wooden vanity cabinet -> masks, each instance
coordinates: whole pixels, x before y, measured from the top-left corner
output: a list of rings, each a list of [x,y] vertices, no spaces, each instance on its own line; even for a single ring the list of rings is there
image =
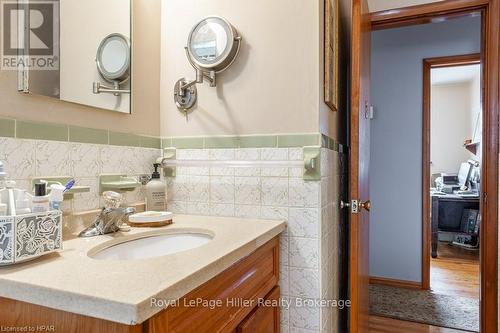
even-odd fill
[[[279,294],[279,238],[276,237],[256,250],[251,254],[180,299],[175,306],[169,307],[153,316],[142,324],[131,326],[116,323],[48,308],[32,304],[0,298],[0,321],[3,326],[32,326],[52,324],[55,329],[51,332],[98,333],[186,333],[190,332],[195,333],[231,332],[244,333],[272,333],[279,332],[280,323]],[[213,301],[211,308],[205,304],[199,304],[200,300]],[[263,304],[266,299],[267,307]]]
[[[257,332],[262,333],[272,333],[280,331],[280,307],[259,306],[253,310],[253,312],[237,327],[237,333],[253,333]],[[280,293],[279,287],[275,287],[266,297],[266,301],[279,301]]]

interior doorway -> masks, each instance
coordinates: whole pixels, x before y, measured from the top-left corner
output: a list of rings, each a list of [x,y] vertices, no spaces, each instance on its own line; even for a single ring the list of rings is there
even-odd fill
[[[423,201],[422,288],[428,289],[437,294],[475,300],[479,305],[480,287],[480,260],[479,251],[481,242],[480,231],[481,220],[480,203],[480,189],[482,169],[482,152],[483,116],[481,87],[483,86],[480,54],[472,54],[426,59],[423,63],[423,81],[424,85],[423,102],[423,162],[422,185]]]
[[[480,240],[481,284],[480,311],[481,317],[480,332],[497,332],[497,315],[498,237],[498,81],[498,60],[496,56],[498,49],[498,40],[497,29],[490,26],[498,15],[499,2],[494,0],[480,3],[466,0],[461,2],[445,1],[435,5],[424,5],[406,8],[396,11],[389,11],[372,14],[372,29],[378,30],[385,29],[396,31],[400,28],[424,24],[432,22],[437,23],[464,17],[481,17],[481,37],[474,40],[481,40],[480,49],[484,84],[480,91],[483,98],[483,125],[482,144],[486,153],[482,155],[480,169],[481,190],[479,197],[482,223],[479,232]],[[417,279],[400,278],[396,279],[387,278],[383,275],[372,275],[370,279],[379,283],[397,285],[420,291],[425,290],[425,279],[421,279],[419,275],[425,271],[418,269]],[[420,253],[422,249],[428,249],[430,258],[431,249],[421,245],[430,243],[431,234],[423,233],[427,240],[420,239],[421,229],[417,233],[413,233],[413,238],[418,237]],[[397,200],[388,201],[391,207],[397,207],[397,203],[410,203],[422,210],[419,204],[401,195]],[[391,240],[385,238],[374,246],[384,249],[394,241],[393,234],[390,230],[384,235],[391,235]],[[396,190],[407,185],[407,178],[395,177]],[[395,80],[412,77],[402,70],[394,76]],[[421,154],[419,145],[406,145],[405,149]],[[407,97],[393,90],[387,100],[396,97],[405,99]],[[389,68],[394,64],[392,53],[388,52],[382,55],[389,60]],[[380,267],[393,264],[387,255],[380,263]],[[430,191],[430,181],[425,184],[426,192]],[[395,228],[400,228],[403,221],[399,220]],[[428,168],[430,177],[430,166],[428,162],[422,172]],[[421,124],[421,119],[413,121],[414,125]],[[378,208],[377,202],[373,201],[373,210]],[[386,144],[379,146],[391,152]],[[394,253],[401,254],[402,250],[398,248]],[[407,321],[393,324],[402,326]],[[427,34],[422,41],[434,35]],[[423,184],[421,173],[418,180]],[[399,54],[400,59],[408,56]],[[422,82],[418,79],[421,92]],[[405,109],[406,105],[402,105],[399,110]],[[375,104],[375,118],[377,115],[377,108]],[[452,52],[449,54],[462,54],[459,52]],[[422,201],[422,205],[431,203]],[[419,220],[421,228],[422,215]],[[386,130],[384,135],[391,134]],[[388,67],[383,67],[385,73]],[[418,96],[421,102],[423,96]],[[373,71],[371,77],[373,83]],[[386,159],[384,165],[388,164]],[[421,261],[425,260],[423,255]]]

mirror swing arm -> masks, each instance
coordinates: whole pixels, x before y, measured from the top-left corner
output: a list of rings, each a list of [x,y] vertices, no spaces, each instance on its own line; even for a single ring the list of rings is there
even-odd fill
[[[99,82],[93,82],[93,92],[94,94],[107,93],[111,93],[115,95],[115,96],[119,96],[121,94],[130,94],[132,90],[128,90],[120,89],[120,83],[116,81],[114,82],[113,83],[113,87],[103,85]]]
[[[217,87],[216,74],[221,73],[232,65],[236,59],[240,51],[241,47],[242,37],[238,35],[237,31],[226,19],[216,16],[212,16],[203,19],[196,24],[192,29],[188,38],[188,46],[184,47],[189,64],[196,70],[196,79],[192,80],[188,80],[184,78],[179,79],[175,84],[174,89],[174,100],[179,111],[186,113],[193,107],[197,99],[197,91],[196,84],[202,84],[206,79],[209,83],[210,87]],[[226,33],[226,46],[221,55],[217,56],[211,62],[199,57],[192,49],[192,40],[196,37],[196,33],[199,33],[198,28],[203,25],[208,25],[209,22],[220,25]]]

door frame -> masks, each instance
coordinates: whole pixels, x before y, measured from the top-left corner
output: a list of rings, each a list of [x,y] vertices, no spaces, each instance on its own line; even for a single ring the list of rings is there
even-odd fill
[[[431,140],[431,70],[437,68],[454,67],[472,65],[481,63],[481,53],[473,54],[429,58],[423,59],[423,116],[422,139],[422,235],[422,268],[421,289],[430,290],[431,238],[432,231],[430,215],[431,213],[430,200],[431,198],[429,189],[431,176],[430,173],[431,151],[430,152]],[[481,165],[481,175],[485,170],[483,165]],[[481,88],[483,85],[483,76],[481,76]],[[482,243],[480,241],[480,248]]]
[[[498,209],[499,155],[499,87],[500,75],[499,58],[500,50],[499,46],[500,40],[499,24],[500,20],[500,0],[445,0],[439,2],[373,13],[371,15],[372,30],[383,29],[428,23],[436,19],[446,19],[480,12],[482,17],[482,50],[483,78],[483,151],[487,152],[482,157],[483,174],[481,176],[481,184],[480,207],[482,218],[480,237],[482,246],[480,256],[481,267],[480,328],[481,333],[493,333],[498,331]]]

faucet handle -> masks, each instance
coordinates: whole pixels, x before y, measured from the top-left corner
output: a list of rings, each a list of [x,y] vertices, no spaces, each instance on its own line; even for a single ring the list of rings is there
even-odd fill
[[[119,208],[121,204],[123,199],[122,195],[116,192],[112,191],[106,191],[102,194],[104,202],[104,207],[107,209]]]

